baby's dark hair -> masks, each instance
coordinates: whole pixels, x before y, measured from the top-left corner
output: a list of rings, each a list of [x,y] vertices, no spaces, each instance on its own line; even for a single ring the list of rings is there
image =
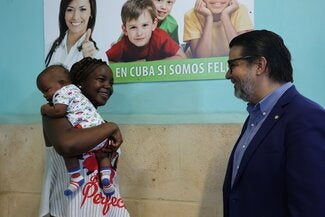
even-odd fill
[[[85,81],[90,74],[98,67],[102,65],[105,65],[111,70],[108,66],[106,62],[100,59],[90,58],[92,57],[86,57],[79,61],[74,64],[73,65],[70,70],[70,79],[72,83],[78,86],[79,85],[84,81]]]
[[[60,64],[57,64],[46,67],[43,71],[42,70],[39,74],[36,79],[36,83],[39,90],[40,88],[40,78],[45,75],[49,74],[51,77],[51,78],[55,80],[59,83],[63,85],[70,83],[69,72],[69,71],[64,65]]]
[[[138,19],[141,14],[142,14],[144,10],[148,10],[149,13],[153,20],[157,17],[156,13],[156,9],[154,4],[152,0],[127,0],[122,7],[121,14],[122,22],[125,27],[126,23],[126,22],[134,19]]]

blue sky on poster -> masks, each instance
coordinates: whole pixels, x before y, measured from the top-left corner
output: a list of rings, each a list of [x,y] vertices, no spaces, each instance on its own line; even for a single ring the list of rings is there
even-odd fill
[[[93,33],[93,37],[99,47],[103,52],[110,48],[110,45],[118,38],[121,33],[121,21],[120,14],[121,8],[125,1],[123,0],[97,0],[97,17],[95,29]],[[59,33],[58,22],[58,17],[60,0],[44,0],[44,30],[45,48],[55,40]],[[195,0],[177,0],[172,10],[171,15],[178,21],[179,29],[179,36],[180,42],[182,42],[183,32],[183,19],[184,13],[192,8],[195,4]],[[254,24],[254,0],[240,0],[237,2],[244,4],[248,9],[250,13],[251,18]]]

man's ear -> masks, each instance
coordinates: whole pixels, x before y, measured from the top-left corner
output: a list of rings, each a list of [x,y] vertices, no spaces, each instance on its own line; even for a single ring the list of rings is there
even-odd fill
[[[122,24],[122,30],[123,34],[127,36],[127,33],[126,28],[124,24]]]
[[[158,18],[155,18],[153,21],[153,26],[152,30],[153,32],[156,28],[158,24]]]
[[[261,74],[266,72],[267,68],[267,61],[265,57],[262,56],[260,57],[256,60],[257,62],[257,66],[258,74]]]

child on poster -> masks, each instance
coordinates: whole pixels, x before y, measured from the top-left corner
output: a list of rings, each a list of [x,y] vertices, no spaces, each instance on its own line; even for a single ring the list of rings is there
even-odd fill
[[[192,57],[201,58],[219,56],[227,56],[229,51],[228,44],[234,37],[242,33],[253,30],[253,25],[250,19],[248,11],[244,5],[239,4],[237,0],[228,0],[221,2],[209,0],[196,0],[194,8],[184,14],[184,33],[183,38],[189,45]]]
[[[106,54],[111,63],[118,62],[145,61],[149,61],[165,59],[181,59],[186,58],[185,54],[177,43],[169,36],[167,32],[157,27],[158,22],[155,7],[152,0],[128,0],[123,6],[121,11],[122,23],[123,21],[122,29],[124,36],[108,50],[107,49]]]
[[[178,45],[179,43],[178,28],[178,24],[175,18],[171,15],[170,14],[174,5],[176,1],[177,0],[152,0],[156,8],[156,12],[158,20],[158,27],[166,31],[174,40]]]

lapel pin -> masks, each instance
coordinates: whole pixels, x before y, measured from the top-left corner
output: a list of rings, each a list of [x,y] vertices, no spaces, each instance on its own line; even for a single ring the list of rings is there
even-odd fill
[[[274,119],[277,120],[279,117],[279,115],[275,115]]]

